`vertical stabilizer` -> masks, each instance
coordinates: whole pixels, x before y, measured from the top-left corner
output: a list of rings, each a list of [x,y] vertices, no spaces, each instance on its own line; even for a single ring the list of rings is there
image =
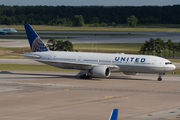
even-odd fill
[[[118,116],[118,109],[113,109],[110,117],[109,120],[117,120]]]
[[[29,42],[31,49],[32,52],[42,52],[49,51],[47,47],[41,39],[29,24],[24,24],[24,25],[26,32]]]

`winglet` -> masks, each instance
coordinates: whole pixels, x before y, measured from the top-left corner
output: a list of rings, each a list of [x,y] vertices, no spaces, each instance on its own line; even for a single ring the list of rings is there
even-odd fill
[[[113,109],[110,117],[109,120],[117,120],[118,116],[118,109]]]
[[[29,42],[31,49],[32,52],[42,52],[49,51],[47,47],[43,42],[41,39],[29,24],[24,24],[24,25],[26,32]]]

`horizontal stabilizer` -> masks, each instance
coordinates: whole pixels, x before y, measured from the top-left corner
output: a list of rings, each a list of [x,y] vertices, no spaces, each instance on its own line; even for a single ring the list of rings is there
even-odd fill
[[[39,59],[41,57],[36,55],[31,55],[21,54],[11,53],[7,53],[5,54],[15,55],[27,57]]]

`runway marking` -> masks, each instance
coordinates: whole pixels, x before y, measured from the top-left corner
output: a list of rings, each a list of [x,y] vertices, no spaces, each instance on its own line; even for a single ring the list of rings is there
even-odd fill
[[[124,99],[129,99],[131,97],[120,97]]]
[[[114,98],[114,96],[104,96],[104,98]]]
[[[118,96],[111,98],[112,97],[108,98],[104,98],[95,100],[80,102],[81,103],[76,103],[64,105],[51,107],[44,108],[35,110],[26,111],[12,114],[2,115],[0,116],[1,118],[4,117],[17,115],[29,113],[38,112],[47,110],[52,109],[56,109],[57,108],[70,106],[82,104],[86,104],[96,102],[104,101],[112,99],[122,98],[124,96]],[[135,94],[130,94],[127,96],[131,96]]]
[[[70,91],[70,89],[64,89],[64,91]]]

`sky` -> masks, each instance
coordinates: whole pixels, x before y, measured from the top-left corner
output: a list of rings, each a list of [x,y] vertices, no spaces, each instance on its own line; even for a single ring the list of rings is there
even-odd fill
[[[157,5],[159,6],[174,5],[180,4],[180,0],[0,0],[0,5],[5,4],[3,5],[8,5],[12,6],[16,5],[21,6],[34,5],[32,6],[40,5],[45,6],[43,5],[51,6],[55,6],[59,5],[59,6],[63,5],[68,6],[93,6],[91,5],[100,6],[145,6],[151,5],[152,6]]]

